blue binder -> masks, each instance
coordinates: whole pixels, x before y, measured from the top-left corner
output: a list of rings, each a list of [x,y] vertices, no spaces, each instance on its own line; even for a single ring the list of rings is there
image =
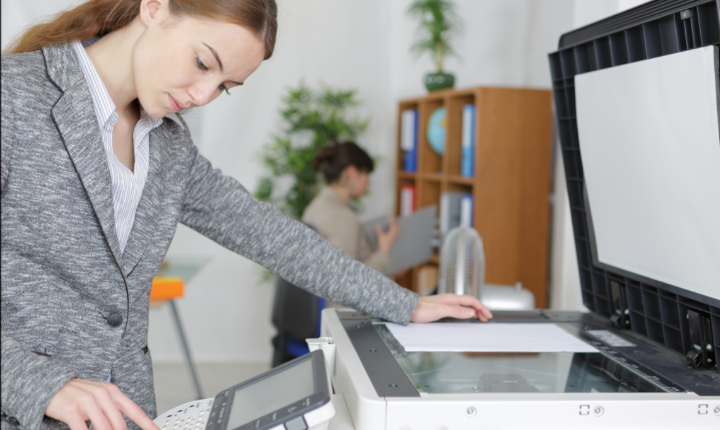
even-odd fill
[[[474,177],[474,162],[475,128],[475,108],[473,104],[468,104],[463,107],[462,138],[461,173],[462,177]]]
[[[402,112],[401,123],[401,146],[403,150],[403,170],[406,172],[416,172],[417,170],[418,127],[418,114],[417,110],[407,110]]]

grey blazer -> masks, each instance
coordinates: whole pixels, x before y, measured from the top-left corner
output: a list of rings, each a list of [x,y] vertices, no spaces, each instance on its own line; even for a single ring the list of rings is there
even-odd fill
[[[114,383],[153,418],[156,413],[150,354],[147,348],[149,295],[152,279],[164,258],[179,221],[233,251],[263,265],[289,281],[327,299],[396,322],[407,323],[419,298],[381,275],[349,257],[302,224],[282,215],[272,206],[255,200],[237,181],[214,169],[193,145],[187,132],[168,118],[150,134],[150,169],[127,245],[121,256],[114,224],[111,180],[90,93],[71,46],[62,45],[28,53],[2,56],[1,256],[2,392],[2,429],[26,428],[31,429],[68,428],[43,414],[51,397],[73,377],[105,382],[110,374]]]

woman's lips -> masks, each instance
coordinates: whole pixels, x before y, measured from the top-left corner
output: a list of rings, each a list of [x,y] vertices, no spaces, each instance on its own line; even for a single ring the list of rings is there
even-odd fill
[[[170,95],[168,93],[169,101],[170,99],[170,104],[172,108],[175,112],[179,112],[180,110],[184,109],[184,106],[183,106],[176,100]]]

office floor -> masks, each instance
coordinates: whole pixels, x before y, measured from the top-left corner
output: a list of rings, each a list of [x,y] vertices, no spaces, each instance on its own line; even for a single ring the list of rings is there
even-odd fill
[[[153,363],[154,380],[158,414],[161,414],[181,404],[195,400],[191,380],[186,366],[182,363]],[[196,369],[201,387],[202,393],[205,398],[213,397],[222,390],[271,369],[269,363],[196,363]]]

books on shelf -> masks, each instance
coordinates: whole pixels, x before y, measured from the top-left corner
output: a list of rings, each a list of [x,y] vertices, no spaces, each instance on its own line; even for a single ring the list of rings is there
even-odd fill
[[[472,194],[468,193],[464,193],[461,200],[461,217],[460,224],[466,226],[473,227],[473,198]]]
[[[473,198],[472,194],[463,192],[444,192],[441,196],[440,213],[439,224],[441,237],[443,237],[452,229],[462,224],[473,227]]]
[[[406,172],[417,172],[418,134],[418,111],[414,109],[410,109],[402,112],[401,117],[401,148],[403,152],[403,170]]]
[[[444,192],[441,196],[441,200],[439,220],[440,234],[442,238],[452,229],[460,225],[461,215],[461,201],[464,193],[460,192]]]
[[[474,171],[475,121],[475,106],[472,104],[467,104],[463,107],[462,126],[462,141],[461,164],[461,175],[464,177],[474,177]]]
[[[416,190],[414,186],[406,185],[401,187],[400,216],[408,216],[412,214],[415,210],[416,206]]]
[[[433,230],[431,237],[431,246],[435,251],[439,251],[441,247],[441,237],[440,230],[437,223],[436,219],[436,224]]]

